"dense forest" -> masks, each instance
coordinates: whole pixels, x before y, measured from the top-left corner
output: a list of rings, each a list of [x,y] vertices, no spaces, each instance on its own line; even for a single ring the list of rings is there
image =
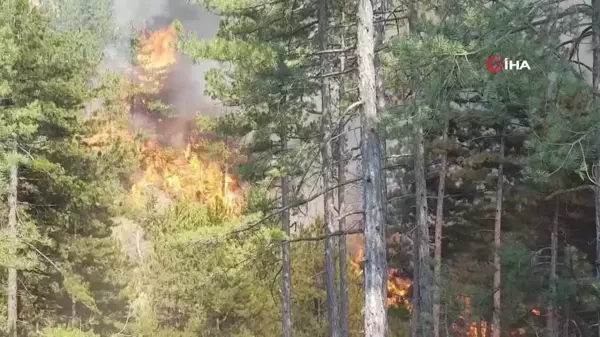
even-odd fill
[[[506,337],[511,336],[600,337],[600,69],[600,0],[585,3],[549,0],[195,0],[190,2],[220,16],[217,38],[201,39],[178,20],[116,30],[114,2],[107,0],[0,0],[0,268],[1,336],[86,337],[275,337]],[[220,63],[204,75],[204,93],[190,90],[194,74],[184,67],[209,60]],[[201,96],[219,101],[221,113],[208,113],[185,103]],[[106,51],[118,41],[126,51],[126,68],[113,67]],[[523,69],[488,70],[491,57],[529,65]]]

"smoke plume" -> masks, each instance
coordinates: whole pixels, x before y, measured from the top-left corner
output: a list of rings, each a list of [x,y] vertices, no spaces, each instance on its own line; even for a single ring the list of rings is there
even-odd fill
[[[130,42],[133,34],[143,29],[152,30],[163,28],[169,25],[175,20],[180,21],[185,30],[195,32],[197,37],[203,39],[211,39],[215,37],[219,23],[219,17],[209,12],[201,6],[190,4],[185,0],[113,0],[114,17],[116,22],[119,39],[106,48],[107,59],[102,68],[120,72],[131,67],[130,61],[131,57]],[[195,65],[187,56],[179,55],[177,63],[172,70],[165,85],[165,94],[161,95],[166,104],[170,104],[177,115],[186,119],[191,117],[198,112],[206,116],[213,116],[219,113],[219,103],[204,95],[204,75],[207,70],[219,65],[215,62],[203,62]]]

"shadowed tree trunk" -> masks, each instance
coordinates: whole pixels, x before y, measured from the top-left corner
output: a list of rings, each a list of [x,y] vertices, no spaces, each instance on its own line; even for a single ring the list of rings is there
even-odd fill
[[[282,264],[281,304],[282,318],[282,337],[292,337],[291,301],[291,293],[292,293],[290,245],[290,241],[284,241],[281,246]],[[286,208],[289,204],[289,178],[286,174],[281,180],[281,207],[286,210],[282,212],[281,216],[282,228],[286,235],[287,240],[291,237],[290,218],[290,213]],[[287,138],[284,131],[281,138],[282,146],[285,150],[287,147]]]
[[[592,76],[592,81],[594,93],[594,99],[596,104],[600,103],[597,94],[600,92],[600,0],[592,0],[591,3],[593,8],[592,25],[592,53],[593,57]],[[597,158],[593,169],[594,179],[595,210],[596,252],[596,258],[595,262],[596,266],[596,281],[600,281],[600,158]],[[600,134],[597,133],[596,138],[596,146],[600,148]],[[597,332],[600,337],[600,319],[597,323]],[[596,316],[600,316],[598,312]]]
[[[322,77],[321,82],[321,98],[322,106],[321,133],[323,142],[321,151],[322,165],[323,187],[325,191],[323,198],[325,230],[326,236],[335,232],[333,206],[334,198],[333,191],[330,187],[333,183],[333,167],[331,163],[333,155],[333,114],[338,109],[339,99],[339,88],[332,77]],[[337,299],[336,269],[335,258],[335,243],[336,239],[332,236],[328,236],[325,240],[325,277],[329,330],[329,337],[339,337],[339,311]],[[329,12],[327,0],[319,0],[318,13],[320,46],[322,51],[327,51],[329,44]],[[321,56],[321,70],[325,73],[332,73],[334,69],[332,60],[334,56],[324,52]]]
[[[440,323],[441,293],[441,277],[442,255],[442,240],[445,187],[447,164],[447,154],[446,147],[448,128],[448,121],[446,117],[445,119],[442,137],[442,143],[444,147],[440,160],[440,166],[436,211],[435,235],[434,268],[434,294],[433,317],[433,326],[434,330],[433,337],[440,337]]]
[[[421,108],[417,107],[418,111],[414,125],[414,161],[416,204],[416,221],[418,265],[418,281],[416,285],[418,289],[418,316],[417,337],[423,337],[432,336],[433,332],[432,325],[432,315],[433,305],[431,292],[433,283],[430,265],[429,238],[427,192],[425,170],[425,158],[423,128],[421,124],[422,114]]]
[[[339,255],[339,272],[340,294],[339,313],[340,337],[349,337],[349,299],[348,276],[348,260],[347,237],[343,235],[339,237],[338,245]],[[345,210],[345,189],[344,184],[346,180],[346,143],[345,126],[342,120],[346,116],[340,116],[339,121],[338,128],[337,148],[335,157],[338,163],[337,172],[337,180],[339,187],[337,190],[337,206],[339,215],[338,224],[338,230],[342,231],[346,230],[346,221],[344,216]],[[340,72],[345,72],[345,56],[343,52],[340,57]],[[341,40],[341,45],[343,51],[346,47],[345,36],[342,29]],[[344,80],[340,79],[340,95],[344,93]],[[345,16],[342,6],[341,15],[341,22],[345,23]]]
[[[378,132],[378,119],[376,85],[374,57],[376,32],[374,25],[373,7],[380,8],[370,0],[359,0],[358,6],[357,48],[359,80],[359,93],[362,104],[361,125],[362,133],[361,148],[363,179],[364,234],[365,250],[364,277],[365,302],[364,315],[364,337],[385,337],[387,333],[387,287],[386,232],[383,213],[384,209],[383,200],[381,157],[380,153],[381,149]]]
[[[493,298],[492,334],[492,337],[501,337],[501,323],[500,319],[501,311],[501,262],[499,252],[502,241],[502,223],[503,201],[503,182],[504,178],[503,171],[503,166],[505,147],[505,142],[504,135],[501,135],[500,154],[500,163],[498,167],[498,181],[496,199],[495,224],[494,229],[494,257]]]
[[[559,210],[559,200],[557,197],[556,202],[553,221],[552,220],[551,233],[551,250],[550,273],[550,278],[551,302],[547,309],[546,336],[549,337],[558,337],[557,334],[556,309],[555,304],[557,292],[556,286],[557,278],[557,257]]]
[[[16,151],[13,151],[14,155],[12,159],[15,160],[10,170],[8,204],[8,234],[10,242],[10,257],[14,261],[18,253],[17,248],[18,244],[17,240],[18,222],[17,214],[18,200],[18,167]],[[7,291],[7,331],[8,337],[17,337],[18,304],[18,283],[17,285],[18,272],[16,266],[12,266],[8,268]]]

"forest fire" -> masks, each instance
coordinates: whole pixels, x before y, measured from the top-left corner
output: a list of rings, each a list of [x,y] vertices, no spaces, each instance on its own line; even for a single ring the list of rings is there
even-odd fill
[[[412,308],[409,297],[409,291],[412,281],[408,278],[402,277],[399,270],[395,268],[388,269],[387,286],[387,303],[388,307],[395,308],[404,307],[411,311]],[[355,276],[362,277],[363,272],[362,267],[362,262],[364,259],[364,252],[363,248],[360,248],[356,256],[350,260],[352,270]]]
[[[141,40],[140,39],[139,51],[137,58],[138,63],[147,70],[153,70],[158,71],[163,70],[176,63],[177,58],[176,55],[177,32],[174,26],[170,25],[169,27],[151,32],[145,31]]]
[[[225,172],[219,163],[201,156],[205,149],[202,143],[189,144],[184,151],[170,151],[164,148],[155,140],[151,140],[144,143],[141,153],[142,172],[136,176],[132,189],[133,202],[138,206],[142,206],[146,198],[144,197],[149,188],[154,187],[172,198],[205,204],[225,215],[239,214],[242,204],[240,187],[235,178]]]
[[[403,277],[398,269],[394,268],[389,268],[388,273],[387,287],[388,293],[387,304],[389,308],[398,308],[403,307],[412,312],[412,307],[410,295],[410,289],[412,282],[411,278]],[[465,306],[464,313],[456,321],[451,324],[450,329],[454,337],[485,337],[490,335],[488,324],[484,321],[478,322],[471,322],[471,299],[467,296],[458,296],[457,300],[463,302]],[[364,259],[364,249],[361,247],[356,255],[350,259],[350,264],[353,275],[358,278],[362,278],[363,270],[362,264]],[[511,332],[511,336],[524,336],[526,331],[522,328]],[[535,315],[539,315],[537,308],[531,311]]]
[[[176,42],[178,37],[176,28],[172,25],[166,28],[153,31],[143,31],[138,42],[138,53],[135,61],[137,66],[131,73],[131,85],[137,87],[137,91],[131,91],[126,95],[130,105],[130,113],[134,129],[137,120],[144,120],[142,127],[155,134],[140,145],[140,172],[133,177],[133,185],[131,189],[131,195],[134,205],[141,207],[148,201],[148,195],[157,191],[169,198],[205,204],[222,215],[228,216],[241,213],[242,201],[241,188],[236,179],[226,171],[228,159],[225,154],[229,152],[226,143],[204,139],[194,134],[194,119],[189,117],[185,118],[180,115],[166,118],[155,112],[152,103],[157,100],[160,104],[169,103],[161,101],[161,90],[169,73],[177,62]],[[183,113],[176,110],[177,115]]]

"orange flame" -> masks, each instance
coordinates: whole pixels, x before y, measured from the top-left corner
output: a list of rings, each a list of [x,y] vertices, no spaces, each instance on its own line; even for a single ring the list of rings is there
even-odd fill
[[[389,308],[394,308],[405,307],[412,312],[412,306],[408,291],[412,284],[412,280],[401,276],[398,269],[390,268],[388,271],[388,277],[387,284],[388,296],[387,303]],[[452,323],[451,328],[453,335],[457,337],[485,337],[488,329],[488,324],[486,321],[476,322],[471,322],[471,298],[464,295],[460,295],[456,298],[465,304],[464,315],[459,317],[456,321]],[[364,260],[364,249],[360,247],[356,255],[350,259],[350,266],[353,274],[357,279],[363,276],[362,263]],[[511,336],[524,336],[526,333],[525,329],[520,328],[511,332]],[[533,309],[532,314],[540,316],[539,309]]]
[[[222,153],[228,153],[228,148],[223,144],[206,141],[192,141],[190,130],[186,127],[192,122],[176,118],[167,120],[157,119],[155,123],[156,132],[162,136],[170,136],[172,142],[177,136],[188,141],[184,149],[164,147],[156,140],[150,140],[143,143],[139,149],[141,169],[133,179],[133,185],[131,191],[131,200],[134,206],[144,207],[148,201],[164,196],[169,200],[175,199],[204,204],[217,211],[220,216],[231,216],[239,214],[242,210],[242,198],[241,187],[233,176],[228,173],[223,161],[230,160],[224,156],[219,161],[209,154],[207,148],[222,145]],[[176,45],[178,37],[176,28],[172,25],[164,29],[144,33],[140,39],[137,60],[138,66],[132,74],[132,81],[144,88],[151,89],[140,94],[134,92],[130,95],[138,105],[132,105],[131,115],[137,113],[138,108],[149,110],[147,95],[157,95],[166,75],[177,61]]]
[[[162,147],[156,141],[152,140],[145,143],[141,151],[142,172],[136,178],[132,190],[133,203],[137,206],[144,206],[145,197],[152,187],[172,198],[205,204],[220,211],[222,215],[230,216],[240,214],[242,205],[241,188],[235,178],[224,171],[219,163],[206,158],[202,158],[202,144],[188,144],[185,151],[179,151],[175,152]]]
[[[176,63],[176,46],[178,38],[177,32],[174,26],[172,25],[164,29],[155,31],[148,33],[141,39],[139,53],[137,59],[138,63],[146,70],[157,70],[169,67]]]
[[[395,308],[404,307],[412,311],[412,307],[408,296],[408,291],[412,283],[410,279],[401,276],[398,269],[394,268],[390,268],[388,271],[387,280],[387,303],[388,307]],[[361,265],[364,259],[364,251],[362,246],[355,257],[350,259],[350,266],[355,277],[362,277],[363,273]]]

